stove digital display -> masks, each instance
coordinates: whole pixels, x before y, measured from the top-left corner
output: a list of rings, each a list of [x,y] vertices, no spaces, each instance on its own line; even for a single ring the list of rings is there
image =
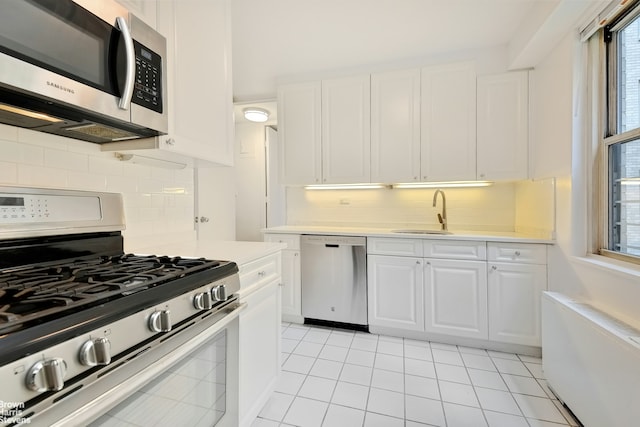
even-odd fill
[[[20,197],[0,197],[0,206],[22,207],[25,205],[24,198]]]

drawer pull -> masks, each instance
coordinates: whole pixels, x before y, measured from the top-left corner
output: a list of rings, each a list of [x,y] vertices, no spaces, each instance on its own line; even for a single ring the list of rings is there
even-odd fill
[[[263,277],[267,274],[266,273],[265,271],[259,271],[258,274],[258,276]]]
[[[521,255],[520,251],[515,251],[515,256],[520,256]]]

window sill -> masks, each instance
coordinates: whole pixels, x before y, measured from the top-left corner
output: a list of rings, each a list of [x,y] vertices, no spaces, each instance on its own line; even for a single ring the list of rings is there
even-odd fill
[[[603,256],[592,254],[585,256],[578,256],[572,257],[572,261],[578,264],[586,265],[597,268],[604,271],[622,276],[628,279],[640,279],[640,265],[626,262]]]

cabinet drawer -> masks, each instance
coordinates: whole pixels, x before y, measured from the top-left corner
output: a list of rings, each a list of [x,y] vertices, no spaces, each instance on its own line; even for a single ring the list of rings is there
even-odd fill
[[[547,247],[543,244],[506,243],[496,243],[488,242],[488,257],[489,261],[515,262],[533,264],[547,264]]]
[[[447,259],[478,260],[487,260],[486,245],[485,241],[465,241],[443,240],[423,240],[424,248],[424,257]]]
[[[394,256],[415,256],[419,257],[423,256],[423,251],[422,240],[418,239],[407,239],[385,238],[367,238],[367,253],[370,254],[389,255]]]
[[[300,235],[294,234],[264,234],[264,242],[286,243],[288,250],[300,250]]]
[[[239,275],[241,287],[243,289],[257,285],[262,285],[267,283],[280,277],[280,253],[273,254],[242,265],[239,268]]]

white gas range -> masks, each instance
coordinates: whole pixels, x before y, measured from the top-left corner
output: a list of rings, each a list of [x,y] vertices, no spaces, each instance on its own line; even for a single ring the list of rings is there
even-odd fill
[[[99,424],[138,425],[181,423],[215,425],[226,416],[228,398],[226,391],[237,387],[227,375],[229,352],[237,353],[237,317],[240,310],[237,293],[240,287],[237,266],[234,262],[194,258],[124,254],[122,232],[124,226],[122,198],[118,194],[45,189],[0,187],[0,385],[0,425],[85,425],[94,421]]]

